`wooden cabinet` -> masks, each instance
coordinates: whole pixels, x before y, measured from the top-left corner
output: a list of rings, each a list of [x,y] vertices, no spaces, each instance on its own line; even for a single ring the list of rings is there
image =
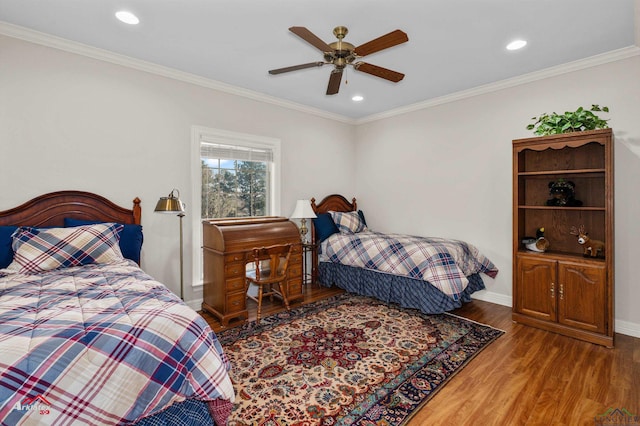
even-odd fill
[[[581,261],[559,257],[554,260],[545,256],[518,254],[516,268],[517,274],[514,305],[517,319],[522,315],[541,321],[538,326],[552,331],[563,326],[570,328],[563,330],[563,334],[572,335],[575,328],[601,334],[606,332],[605,310],[603,308],[606,298],[606,268],[603,262],[585,260]],[[548,322],[552,323],[550,327],[546,326]]]
[[[255,248],[279,244],[293,244],[286,285],[287,297],[289,301],[303,298],[302,289],[302,258],[300,236],[298,229],[294,223],[283,217],[260,217],[258,218],[238,218],[203,221],[203,300],[202,308],[218,318],[223,326],[228,325],[230,320],[236,318],[245,319],[249,316],[246,307],[246,264],[251,261],[251,251]]]
[[[610,347],[614,344],[613,197],[613,138],[611,129],[599,130],[517,140],[513,141],[514,194],[513,199],[513,317],[514,321]],[[560,179],[573,182],[575,186],[575,198],[582,202],[578,207],[548,206],[549,183]],[[605,246],[604,256],[585,257],[576,236],[570,233],[571,227],[583,225],[591,238],[603,241]],[[544,234],[550,245],[546,252],[538,253],[527,250],[522,242],[525,237],[534,236],[539,227],[544,227]]]

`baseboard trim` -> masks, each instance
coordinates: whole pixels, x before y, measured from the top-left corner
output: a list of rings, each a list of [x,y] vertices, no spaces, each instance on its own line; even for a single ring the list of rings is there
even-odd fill
[[[202,308],[203,298],[198,298],[200,299],[197,299],[189,301],[185,301],[186,304],[194,310],[198,312],[202,310]]]
[[[475,299],[489,302],[504,306],[512,307],[512,297],[510,296],[485,290],[475,292],[471,298]]]
[[[640,324],[630,322],[621,320],[615,320],[614,327],[616,333],[622,334],[633,337],[640,338]]]

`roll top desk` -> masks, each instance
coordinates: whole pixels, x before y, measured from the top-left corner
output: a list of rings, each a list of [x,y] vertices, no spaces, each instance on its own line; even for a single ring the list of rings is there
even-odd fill
[[[302,259],[300,235],[297,226],[286,217],[273,217],[229,218],[203,221],[203,299],[202,309],[218,318],[223,326],[227,326],[232,318],[247,319],[248,315],[246,307],[246,284],[245,279],[246,265],[250,260],[252,249],[280,244],[292,244],[292,255],[290,261],[286,288],[288,301],[293,301],[303,298],[302,289]]]

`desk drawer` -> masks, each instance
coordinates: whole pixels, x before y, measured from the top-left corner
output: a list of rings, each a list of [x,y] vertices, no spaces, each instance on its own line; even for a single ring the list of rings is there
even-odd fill
[[[244,262],[245,258],[245,254],[243,253],[231,253],[233,254],[228,254],[224,256],[225,264],[228,264],[234,262]]]
[[[290,258],[290,265],[301,264],[302,264],[303,259],[301,254],[297,253],[299,254],[292,254]]]
[[[245,310],[246,300],[246,296],[244,292],[237,293],[231,293],[226,295],[226,313],[228,314],[237,312]]]
[[[290,279],[293,278],[301,277],[302,275],[302,266],[299,264],[294,264],[296,265],[291,265],[288,270],[288,275]]]
[[[240,276],[244,277],[246,268],[244,262],[235,262],[233,263],[226,263],[224,267],[225,269],[225,277],[228,278],[236,277]]]
[[[245,285],[245,280],[244,275],[243,277],[227,279],[225,283],[226,292],[230,293],[235,292],[244,291]]]

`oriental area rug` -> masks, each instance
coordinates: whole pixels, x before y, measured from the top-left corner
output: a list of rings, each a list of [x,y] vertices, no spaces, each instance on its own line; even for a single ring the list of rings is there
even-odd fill
[[[237,394],[229,426],[252,425],[286,426],[337,425],[402,425],[476,355],[501,335],[502,331],[449,314],[426,315],[414,310],[404,309],[365,297],[343,294],[264,318],[258,326],[253,322],[217,333],[232,366],[231,377]]]

